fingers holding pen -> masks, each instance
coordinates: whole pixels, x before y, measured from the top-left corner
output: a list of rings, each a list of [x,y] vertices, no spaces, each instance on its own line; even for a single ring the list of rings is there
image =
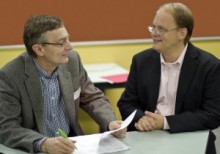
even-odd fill
[[[68,139],[64,139],[63,137],[56,137],[55,140],[56,138],[55,145],[56,146],[58,147],[60,152],[67,153],[71,153],[75,150],[75,146],[73,141]]]
[[[76,141],[71,140],[67,139],[65,139],[62,137],[56,137],[54,138],[49,138],[45,140],[42,144],[42,148],[43,152],[51,153],[56,154],[69,154],[73,153],[75,149],[75,145]]]

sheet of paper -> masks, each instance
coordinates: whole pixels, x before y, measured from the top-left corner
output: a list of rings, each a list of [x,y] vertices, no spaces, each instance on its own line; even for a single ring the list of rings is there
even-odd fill
[[[99,146],[99,153],[102,154],[107,153],[111,153],[119,151],[127,150],[130,148],[122,142],[116,138],[109,134],[110,135],[105,136],[100,139]]]
[[[74,154],[97,154],[110,153],[125,150],[129,149],[129,147],[119,140],[111,135],[111,133],[118,131],[125,128],[130,124],[134,117],[136,113],[136,109],[132,114],[127,117],[122,123],[120,128],[117,129],[112,131],[108,131],[101,134],[96,134],[80,136],[72,137],[68,138],[77,142],[75,144],[77,148],[74,152]]]
[[[115,132],[125,128],[130,124],[134,117],[137,111],[136,109],[135,111],[134,111],[122,122],[121,127],[115,130],[104,132],[103,136],[104,135],[107,135]]]
[[[107,83],[105,82],[112,84],[113,84],[113,82],[109,80],[105,79],[101,77],[99,77],[95,75],[90,74],[89,76],[92,82],[95,83]]]
[[[98,149],[99,151],[99,142],[101,138],[101,134],[94,134],[90,135],[87,135],[74,137],[70,137],[69,139],[77,141],[76,142],[75,144],[77,148],[74,152],[74,154],[86,154],[88,153],[93,154],[97,154],[99,153]]]
[[[74,152],[74,154],[102,154],[107,153],[120,151],[129,149],[129,147],[119,140],[111,135],[108,135],[104,137],[101,137],[104,135],[100,134],[94,134],[90,135],[87,135],[74,137],[68,138],[77,142],[75,144],[77,148]]]

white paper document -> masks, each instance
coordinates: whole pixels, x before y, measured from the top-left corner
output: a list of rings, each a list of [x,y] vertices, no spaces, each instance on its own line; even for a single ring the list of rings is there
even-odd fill
[[[104,132],[103,136],[104,135],[110,134],[125,128],[130,124],[134,117],[137,111],[136,109],[135,111],[134,111],[122,122],[121,127],[115,130]]]
[[[109,134],[109,135],[103,137],[103,135],[101,138],[99,144],[99,152],[100,154],[109,153],[120,151],[127,150],[130,148],[122,142],[116,138]]]
[[[76,143],[75,144],[77,148],[74,152],[74,154],[101,154],[115,152],[129,149],[129,147],[119,140],[111,135],[108,135],[104,137],[102,137],[102,134],[94,134],[90,135],[81,136],[73,137],[69,138],[76,141]]]
[[[74,154],[97,154],[110,153],[129,149],[130,148],[118,139],[112,136],[111,133],[118,131],[127,127],[130,123],[134,117],[136,110],[130,115],[130,116],[123,121],[121,127],[113,131],[108,131],[104,133],[98,134],[87,135],[81,136],[71,137],[68,139],[75,140],[76,142],[75,144],[77,148],[74,152]]]

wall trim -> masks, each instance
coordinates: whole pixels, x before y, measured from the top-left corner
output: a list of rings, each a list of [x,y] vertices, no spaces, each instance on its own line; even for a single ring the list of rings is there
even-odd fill
[[[71,42],[72,45],[76,47],[79,46],[88,46],[105,45],[116,45],[121,44],[119,45],[126,44],[138,44],[151,43],[152,41],[152,39],[127,39],[125,40],[114,40],[98,41],[91,41],[75,42]],[[191,41],[195,42],[200,41],[218,41],[220,40],[220,36],[218,37],[193,37],[192,36]],[[1,46],[0,44],[0,50],[5,49],[21,49],[26,47],[23,45],[9,45]]]

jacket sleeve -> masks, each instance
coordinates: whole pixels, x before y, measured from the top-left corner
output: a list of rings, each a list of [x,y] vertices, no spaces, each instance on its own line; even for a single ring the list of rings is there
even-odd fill
[[[136,65],[136,58],[134,57],[131,65],[129,74],[128,79],[125,90],[124,91],[121,96],[121,97],[118,102],[118,106],[123,120],[127,118],[134,110],[138,110],[137,111],[133,120],[129,126],[128,127],[128,131],[132,131],[135,130],[134,123],[138,121],[144,114],[143,107],[142,109],[138,99],[137,84],[137,73],[138,69]]]
[[[104,97],[104,93],[96,87],[94,85],[91,81],[88,75],[81,62],[81,60],[78,54],[76,53],[79,69],[79,77],[81,89],[80,98],[80,107],[88,113],[99,125],[103,131],[106,131],[110,122],[114,120],[116,120],[115,114],[113,110],[109,101],[105,95]]]
[[[205,63],[199,67],[195,73],[193,80],[191,81],[191,85],[188,90],[183,101],[180,112],[172,116],[168,116],[166,117],[170,127],[170,132],[173,133],[202,130],[209,129],[214,129],[220,126],[220,64],[219,60],[211,59],[210,63]]]
[[[35,140],[43,138],[44,136],[33,130],[26,128],[25,129],[22,125],[22,112],[21,105],[22,101],[19,95],[15,82],[12,81],[16,80],[12,78],[7,75],[2,71],[0,71],[0,143],[12,148],[19,148],[26,151],[33,153],[34,152],[33,143]]]

